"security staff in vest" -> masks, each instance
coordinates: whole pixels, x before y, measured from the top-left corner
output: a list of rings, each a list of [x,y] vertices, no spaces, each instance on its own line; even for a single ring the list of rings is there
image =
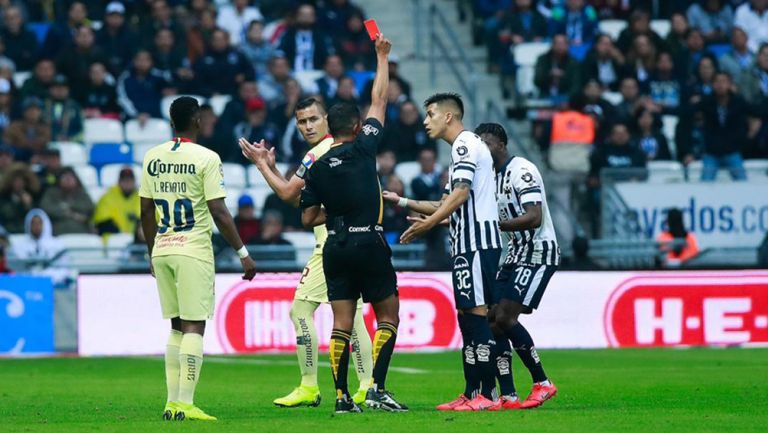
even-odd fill
[[[330,301],[334,317],[334,325],[330,345],[330,360],[337,392],[336,413],[359,412],[359,408],[352,402],[347,389],[347,375],[349,359],[349,344],[358,297],[372,304],[378,323],[378,328],[374,337],[374,360],[373,385],[366,395],[366,405],[371,408],[400,412],[409,410],[406,406],[396,401],[385,387],[386,375],[394,348],[399,320],[399,302],[396,277],[391,261],[391,251],[382,234],[383,201],[376,169],[376,156],[379,144],[382,140],[389,78],[388,59],[391,43],[380,34],[376,38],[377,68],[372,91],[372,102],[364,123],[356,104],[340,103],[330,108],[327,115],[330,132],[335,139],[331,149],[315,161],[302,161],[306,168],[305,185],[301,195],[302,221],[307,228],[325,223],[329,235],[323,251],[323,263]]]

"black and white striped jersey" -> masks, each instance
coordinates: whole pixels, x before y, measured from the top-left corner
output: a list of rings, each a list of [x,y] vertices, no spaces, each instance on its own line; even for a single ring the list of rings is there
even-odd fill
[[[446,195],[450,193],[457,182],[465,182],[471,184],[470,198],[457,210],[451,215],[450,222],[451,248],[452,256],[480,250],[502,248],[501,236],[498,224],[499,219],[495,192],[493,160],[487,145],[475,134],[465,130],[460,133],[452,145],[451,160],[449,181],[445,188]]]
[[[523,205],[529,203],[541,203],[542,211],[542,218],[540,228],[504,234],[504,239],[508,238],[508,250],[504,261],[504,265],[522,262],[533,264],[560,265],[560,252],[548,206],[544,184],[539,171],[536,166],[525,158],[514,156],[496,174],[496,189],[500,221],[509,221],[525,213]]]

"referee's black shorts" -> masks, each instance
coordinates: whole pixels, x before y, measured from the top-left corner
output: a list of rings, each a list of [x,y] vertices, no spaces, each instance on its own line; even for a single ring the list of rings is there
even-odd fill
[[[349,233],[345,240],[340,242],[335,236],[329,236],[325,244],[323,252],[323,263],[325,276],[327,284],[329,301],[348,300],[358,300],[361,296],[364,302],[375,303],[397,294],[397,279],[391,260],[392,253],[390,247],[379,233],[369,233],[353,234]]]

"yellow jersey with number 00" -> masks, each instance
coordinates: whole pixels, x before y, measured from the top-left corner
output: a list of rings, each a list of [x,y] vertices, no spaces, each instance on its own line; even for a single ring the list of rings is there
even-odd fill
[[[183,138],[178,138],[150,149],[145,155],[139,196],[154,200],[158,227],[152,256],[180,255],[192,257],[210,263],[214,262],[211,238],[213,221],[207,206],[207,201],[226,197],[222,165],[219,157],[215,152]]]

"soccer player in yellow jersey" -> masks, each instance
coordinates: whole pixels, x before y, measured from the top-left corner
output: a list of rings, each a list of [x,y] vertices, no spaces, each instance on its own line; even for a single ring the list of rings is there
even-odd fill
[[[250,280],[255,276],[255,263],[241,241],[224,201],[226,195],[221,161],[217,154],[195,143],[200,127],[199,105],[196,99],[189,97],[179,97],[170,106],[171,123],[178,137],[149,150],[144,159],[140,193],[142,226],[151,259],[151,270],[157,281],[163,317],[171,321],[171,332],[166,346],[165,361],[167,401],[163,416],[167,420],[217,420],[195,406],[193,402],[194,392],[200,376],[203,358],[203,337],[206,321],[212,318],[214,307],[214,259],[211,239],[212,223],[215,223],[223,237],[238,252],[244,272],[243,279]]]
[[[314,317],[314,313],[321,303],[328,303],[327,289],[323,267],[322,250],[328,234],[324,225],[314,227],[316,243],[313,253],[302,273],[302,277],[296,291],[290,314],[297,336],[297,355],[302,378],[299,386],[286,396],[274,400],[274,404],[284,407],[309,406],[318,406],[321,399],[317,379],[318,343]],[[244,155],[256,165],[269,185],[282,200],[297,206],[304,183],[303,177],[312,164],[329,150],[333,140],[329,133],[326,111],[321,102],[313,98],[307,98],[298,103],[295,110],[297,127],[311,148],[307,153],[295,175],[289,181],[275,168],[274,149],[267,151],[263,142],[250,144],[246,139],[240,139],[240,146]],[[352,344],[359,383],[359,389],[352,398],[359,404],[364,402],[367,390],[371,387],[373,370],[372,343],[363,319],[362,303],[359,302],[352,335]]]

